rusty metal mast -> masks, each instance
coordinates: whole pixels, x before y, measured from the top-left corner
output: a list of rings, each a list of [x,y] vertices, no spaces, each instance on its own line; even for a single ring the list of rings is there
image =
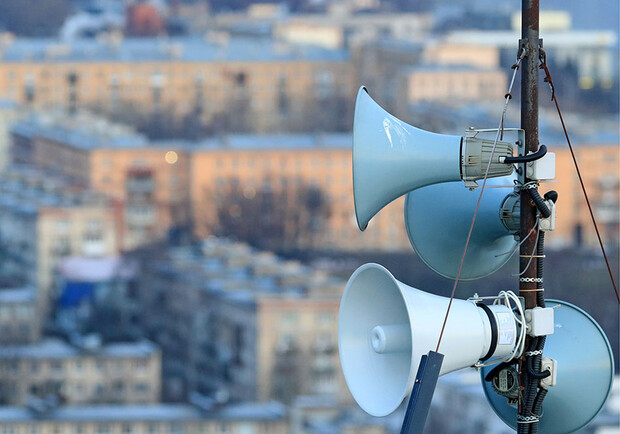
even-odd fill
[[[525,132],[525,154],[537,151],[539,147],[538,110],[539,52],[539,0],[522,0],[522,33],[519,51],[525,49],[525,56],[522,67],[521,94],[521,127]],[[521,190],[520,221],[520,239],[522,243],[520,249],[520,266],[519,295],[525,299],[525,309],[531,309],[537,306],[537,292],[532,290],[537,288],[537,261],[528,261],[537,248],[537,239],[536,232],[538,228],[528,237],[531,229],[535,226],[537,217],[537,207],[526,190]],[[520,380],[522,396],[527,396],[532,385],[527,372],[524,368],[525,356],[519,362]],[[519,407],[519,415],[528,416],[526,407],[522,403]],[[531,338],[527,338],[525,347],[528,348]],[[521,170],[525,170],[526,163],[521,163]],[[525,173],[525,183],[529,181]]]

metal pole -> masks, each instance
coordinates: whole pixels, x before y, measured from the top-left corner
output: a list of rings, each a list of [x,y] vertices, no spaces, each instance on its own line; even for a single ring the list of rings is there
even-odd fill
[[[521,128],[525,130],[526,153],[537,151],[539,147],[538,128],[538,103],[539,37],[538,25],[539,15],[539,0],[523,0],[522,25],[522,36],[521,45],[526,51],[526,56],[523,61],[521,88]],[[520,236],[522,242],[536,222],[536,207],[526,190],[521,190],[520,226]],[[524,271],[528,264],[529,258],[536,247],[536,236],[534,232],[520,247],[520,272]],[[519,294],[525,299],[526,309],[536,307],[536,292],[525,292]],[[529,267],[521,277],[536,278],[536,261],[531,261]],[[518,289],[535,289],[537,284],[526,282],[521,279]],[[525,170],[525,164],[521,164],[521,169]],[[526,176],[525,181],[529,181]]]
[[[525,153],[534,152],[539,149],[538,127],[539,31],[539,0],[522,0],[522,37],[519,50],[526,49],[526,55],[523,61],[521,88],[521,127],[525,132]],[[537,293],[531,290],[536,288],[537,266],[537,260],[529,261],[530,257],[536,249],[536,232],[532,233],[529,238],[525,239],[530,231],[535,226],[537,210],[527,191],[521,190],[520,219],[520,238],[522,243],[520,249],[520,274],[519,289],[520,295],[525,301],[525,309],[535,308],[537,304]],[[524,365],[525,361],[525,356],[519,361],[521,396],[528,396],[532,385]],[[518,412],[520,416],[528,416],[526,408],[520,399]],[[527,349],[530,345],[531,337],[525,341]],[[521,163],[520,169],[525,171],[526,163]],[[525,175],[525,182],[529,181]],[[520,429],[519,432],[527,432]]]

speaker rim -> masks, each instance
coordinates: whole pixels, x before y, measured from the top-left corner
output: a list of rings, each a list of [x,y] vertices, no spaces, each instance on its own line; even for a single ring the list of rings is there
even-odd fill
[[[592,323],[602,336],[610,358],[610,376],[611,380],[607,389],[603,403],[595,414],[588,420],[579,427],[572,432],[581,430],[593,421],[601,412],[605,406],[611,392],[615,371],[615,362],[612,349],[608,339],[602,328],[594,318],[584,310],[573,304],[565,301],[554,299],[546,299],[545,302],[563,305],[571,308],[579,312]],[[496,365],[491,366],[480,369],[480,373],[482,386],[485,396],[489,405],[497,416],[508,426],[516,430],[517,428],[516,418],[508,420],[504,411],[500,411],[491,398],[492,388],[484,379],[485,375]],[[507,403],[501,408],[505,408],[508,404]],[[544,413],[544,403],[543,405],[543,415]],[[494,397],[498,396],[495,393]]]
[[[357,145],[355,145],[357,142],[356,138],[357,132],[355,125],[357,125],[358,110],[361,102],[360,99],[360,95],[364,92],[370,97],[369,93],[366,87],[362,85],[359,89],[357,94],[354,115],[353,133],[352,154],[352,172],[354,207],[357,225],[360,230],[363,231],[367,229],[370,219],[363,225],[360,219],[360,215],[358,209],[358,200],[355,199],[359,197],[357,190],[357,185],[355,181],[356,165],[357,158],[358,152],[356,152]]]
[[[338,344],[339,360],[342,372],[349,392],[353,397],[356,403],[367,413],[375,417],[384,417],[393,413],[401,405],[403,401],[410,393],[414,378],[416,374],[411,367],[415,353],[415,347],[413,343],[414,337],[412,328],[412,322],[411,313],[407,307],[407,303],[398,281],[387,268],[377,263],[372,262],[363,264],[355,270],[349,279],[342,294],[338,315]],[[408,354],[409,360],[409,371],[407,376],[407,380],[403,386],[401,396],[397,404],[386,413],[380,412],[372,412],[364,406],[353,396],[341,354],[343,354],[342,349],[343,340],[340,331],[343,327],[341,323],[342,313],[345,299],[348,295],[353,282],[362,273],[370,269],[377,270],[386,275],[394,285],[406,312],[411,333],[412,345],[410,353]]]

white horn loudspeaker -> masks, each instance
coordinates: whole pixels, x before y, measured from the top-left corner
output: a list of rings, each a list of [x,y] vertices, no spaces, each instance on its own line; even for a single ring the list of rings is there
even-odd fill
[[[475,186],[475,180],[483,179],[493,146],[493,140],[482,139],[477,137],[445,135],[425,131],[407,124],[382,109],[369,95],[365,87],[361,87],[357,96],[354,118],[353,137],[353,182],[355,209],[358,226],[361,230],[365,230],[371,218],[386,205],[395,199],[417,188],[438,183],[464,180],[467,186]],[[513,155],[513,144],[499,141],[496,146],[488,177],[508,176],[513,172],[513,165],[499,162],[500,157],[509,157]]]
[[[346,382],[354,398],[363,410],[374,416],[385,416],[393,412],[412,390],[421,356],[436,348],[450,298],[430,294],[408,286],[396,280],[390,272],[380,265],[371,263],[362,266],[355,271],[347,283],[342,299],[339,313],[338,334],[339,355]],[[517,325],[509,308],[501,304],[482,307],[474,302],[454,299],[441,344],[441,353],[445,355],[440,375],[470,366],[480,360],[510,355],[515,348],[517,336]]]

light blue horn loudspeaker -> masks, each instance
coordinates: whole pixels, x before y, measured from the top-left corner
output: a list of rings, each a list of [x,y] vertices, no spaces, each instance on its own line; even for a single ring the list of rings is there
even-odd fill
[[[556,385],[548,388],[548,393],[544,399],[539,425],[539,432],[551,434],[575,432],[587,425],[602,409],[610,393],[614,372],[614,363],[612,349],[602,329],[591,316],[581,309],[569,303],[555,300],[546,300],[547,306],[560,305],[554,311],[555,327],[554,333],[547,336],[543,355],[557,361],[557,376]],[[483,389],[492,408],[506,424],[516,429],[517,411],[516,406],[510,405],[505,397],[500,396],[484,378],[493,366],[481,369]]]
[[[454,279],[457,275],[467,237],[480,193],[479,189],[471,191],[463,188],[462,182],[447,182],[418,188],[407,194],[405,204],[405,223],[410,242],[417,254],[427,266],[442,276]],[[461,281],[484,277],[500,269],[510,258],[517,245],[515,235],[519,229],[519,197],[513,190],[515,176],[489,179],[483,194],[460,277]]]
[[[416,128],[394,117],[379,106],[369,95],[365,88],[361,87],[357,96],[354,119],[353,146],[353,178],[355,207],[357,222],[360,229],[365,230],[371,218],[388,203],[414,189],[436,183],[465,180],[470,186],[475,184],[475,180],[482,178],[490,158],[493,141],[476,137],[467,137],[437,134]],[[498,162],[500,156],[513,156],[513,144],[498,141],[489,173],[490,177],[511,175],[513,169],[512,165]]]

